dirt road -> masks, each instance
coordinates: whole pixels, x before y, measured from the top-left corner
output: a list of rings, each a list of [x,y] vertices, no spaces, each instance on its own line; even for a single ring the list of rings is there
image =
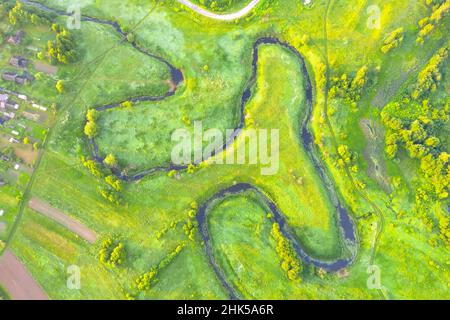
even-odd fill
[[[31,275],[17,258],[10,250],[6,250],[0,258],[0,284],[6,289],[13,300],[48,300],[48,297],[39,285],[32,277]]]
[[[228,14],[217,14],[202,8],[188,0],[177,0],[182,4],[188,7],[194,11],[206,17],[218,20],[227,21],[231,21],[242,17],[246,15],[261,1],[259,0],[252,0],[250,3],[240,10],[236,12]]]
[[[54,220],[87,241],[92,244],[96,241],[97,237],[96,233],[87,227],[59,210],[52,207],[47,203],[43,201],[36,198],[32,198],[29,202],[29,207],[34,210],[49,218]]]

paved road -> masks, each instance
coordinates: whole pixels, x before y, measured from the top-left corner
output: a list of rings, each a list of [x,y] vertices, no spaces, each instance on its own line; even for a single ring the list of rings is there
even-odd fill
[[[48,204],[36,198],[32,198],[29,202],[29,207],[47,217],[52,219],[62,225],[90,243],[92,244],[96,241],[97,237],[96,233],[91,230],[87,227],[59,210],[52,207]]]
[[[238,19],[248,14],[261,0],[252,0],[250,3],[240,10],[236,12],[228,14],[217,14],[200,7],[188,0],[176,0],[184,5],[188,7],[199,14],[212,19],[227,21]]]
[[[18,259],[10,250],[6,250],[0,258],[0,284],[6,289],[13,300],[48,300],[48,297],[39,285]]]

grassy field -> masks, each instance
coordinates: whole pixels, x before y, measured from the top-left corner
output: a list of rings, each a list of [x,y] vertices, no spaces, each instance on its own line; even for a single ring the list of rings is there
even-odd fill
[[[202,121],[204,128],[233,129],[239,118],[239,101],[251,72],[251,48],[256,39],[265,35],[275,36],[292,44],[305,56],[314,87],[314,114],[312,124],[316,145],[357,226],[359,249],[356,262],[346,270],[348,275],[324,274],[306,265],[301,285],[289,282],[278,263],[266,210],[251,194],[226,199],[212,211],[209,221],[215,253],[229,280],[248,298],[391,299],[431,298],[448,299],[448,247],[439,237],[438,217],[446,215],[448,200],[434,201],[423,215],[415,201],[419,162],[401,151],[397,160],[390,160],[383,154],[377,154],[393,190],[389,195],[377,181],[367,176],[368,162],[364,154],[367,141],[359,125],[362,118],[372,121],[381,129],[375,141],[384,147],[384,127],[379,114],[387,102],[400,98],[406,84],[416,81],[418,73],[446,40],[448,16],[422,46],[416,46],[417,22],[432,12],[422,1],[374,1],[381,9],[381,29],[367,29],[367,1],[331,1],[326,38],[322,27],[327,1],[315,1],[306,8],[298,1],[263,1],[252,15],[236,22],[222,23],[199,16],[174,1],[165,1],[154,9],[154,1],[80,1],[83,14],[116,21],[129,31],[140,21],[133,33],[137,42],[149,51],[163,57],[182,71],[185,79],[175,95],[159,103],[137,103],[131,109],[120,108],[100,113],[98,143],[102,155],[114,153],[122,167],[133,171],[168,163],[170,157],[170,134],[177,128],[192,130],[193,121]],[[160,173],[123,186],[121,205],[111,204],[99,195],[99,182],[81,165],[80,157],[90,155],[83,130],[87,108],[146,94],[159,95],[168,89],[168,72],[164,65],[134,50],[128,42],[123,42],[111,27],[83,21],[81,30],[73,30],[81,57],[75,64],[58,65],[58,72],[23,88],[12,86],[46,104],[56,103],[57,119],[41,162],[30,195],[43,199],[86,225],[100,235],[100,241],[91,246],[54,222],[26,208],[10,246],[52,299],[121,299],[130,296],[140,299],[222,299],[227,297],[208,262],[200,237],[196,232],[193,242],[187,238],[183,229],[192,202],[202,203],[218,191],[237,182],[249,182],[261,188],[281,209],[303,245],[312,256],[328,259],[338,257],[343,253],[333,207],[307,155],[299,143],[299,127],[305,107],[304,80],[296,56],[278,46],[261,46],[256,85],[246,109],[248,128],[280,129],[280,170],[276,176],[261,176],[259,166],[210,165],[174,178]],[[353,76],[365,64],[369,70],[369,79],[356,106],[338,98],[325,98],[323,76],[328,59],[331,77]],[[4,69],[11,54],[20,54],[35,59],[28,46],[41,48],[54,35],[43,26],[25,25],[27,45],[12,48],[0,43],[0,64]],[[18,197],[27,182],[0,188],[0,199],[8,228],[0,237],[6,241],[17,213]],[[101,242],[111,236],[125,244],[126,257],[123,265],[112,268],[102,265],[98,258]],[[158,265],[179,244],[187,245],[170,264],[161,270],[150,290],[137,294],[134,279]],[[353,162],[360,170],[349,174],[337,165],[336,145],[346,144],[357,156]],[[404,42],[387,54],[382,54],[380,49],[386,35],[398,27],[404,27]],[[80,266],[82,286],[80,291],[67,289],[67,268],[71,265]],[[368,266],[375,264],[381,269],[382,292],[367,288]],[[448,97],[448,63],[441,83],[431,98],[434,104]],[[70,0],[42,0],[48,6],[66,10]],[[54,85],[59,78],[66,82],[65,93],[58,94]],[[384,223],[379,241],[374,240],[381,223],[377,209],[381,212]],[[243,6],[246,1],[230,1],[230,11]],[[0,22],[0,32],[8,32],[7,19]],[[441,140],[446,151],[449,146],[443,130]],[[393,187],[393,177],[400,177],[400,187]],[[33,134],[43,139],[37,124]],[[152,9],[150,16],[140,22]]]
[[[4,288],[0,287],[0,300],[8,300],[10,299],[8,294]]]
[[[262,204],[258,196],[253,193],[246,193],[239,196],[229,197],[215,207],[208,217],[208,221],[215,255],[218,262],[223,268],[229,282],[247,299],[256,298],[281,299],[289,297],[289,293],[295,290],[300,285],[289,281],[285,273],[280,266],[280,259],[275,250],[275,242],[270,234],[272,226],[271,220],[266,217],[270,210]]]

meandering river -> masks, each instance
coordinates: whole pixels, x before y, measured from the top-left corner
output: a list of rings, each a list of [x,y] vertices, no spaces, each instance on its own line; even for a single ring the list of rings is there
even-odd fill
[[[348,248],[349,255],[330,261],[318,259],[308,254],[301,244],[293,231],[289,226],[285,217],[274,201],[267,196],[260,188],[247,183],[240,183],[218,191],[211,198],[201,205],[196,216],[199,226],[199,230],[203,239],[207,256],[212,267],[221,283],[232,299],[239,299],[239,294],[227,280],[225,275],[216,261],[211,244],[211,237],[208,227],[208,214],[218,202],[230,195],[251,191],[256,192],[273,214],[273,218],[280,226],[280,230],[285,237],[290,240],[297,254],[302,261],[324,269],[328,271],[337,271],[351,264],[355,259],[357,252],[357,240],[355,226],[346,208],[342,205],[338,193],[323,164],[313,143],[313,136],[309,129],[312,115],[313,98],[313,91],[309,74],[303,56],[292,46],[273,37],[265,37],[257,40],[253,46],[252,74],[243,92],[239,110],[240,114],[239,121],[233,133],[225,144],[216,150],[213,155],[223,151],[228,145],[238,137],[245,124],[244,108],[252,95],[251,90],[255,83],[258,65],[259,49],[260,45],[276,45],[286,48],[298,58],[301,67],[299,71],[304,75],[305,83],[306,106],[299,106],[306,109],[305,116],[302,121],[299,136],[300,140],[325,188],[328,196],[336,211],[336,220],[339,227],[341,241]],[[131,45],[137,50],[148,56],[161,62],[169,68],[174,86],[165,94],[160,96],[147,96],[131,97],[124,100],[133,102],[150,101],[159,101],[167,98],[175,94],[179,86],[183,81],[183,73],[163,58],[147,51],[136,43],[132,41]],[[167,165],[169,166],[154,167],[130,176],[122,174],[118,169],[114,173],[117,177],[125,181],[136,181],[154,173],[175,170],[179,171],[185,170],[187,166]],[[82,15],[81,20],[110,26],[126,41],[126,34],[117,22],[105,20]],[[63,11],[51,8],[39,3],[26,0],[20,0],[24,3],[48,12],[62,16],[70,15]],[[104,159],[99,155],[98,148],[94,140],[90,140],[93,156],[100,165]],[[120,107],[122,101],[95,107],[99,111]]]

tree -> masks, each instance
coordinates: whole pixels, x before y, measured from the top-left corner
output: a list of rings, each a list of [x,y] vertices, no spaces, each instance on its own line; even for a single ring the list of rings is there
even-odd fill
[[[88,121],[85,126],[84,129],[84,131],[85,135],[91,139],[95,137],[97,134],[98,133],[96,124],[97,123]]]
[[[91,122],[95,122],[97,120],[98,116],[98,111],[94,109],[89,109],[86,114],[86,117],[87,121]]]
[[[285,271],[288,278],[293,281],[301,281],[300,274],[302,267],[299,260],[297,259],[296,254],[293,248],[291,243],[286,239],[280,230],[280,227],[278,223],[273,223],[272,228],[271,234],[274,238],[276,242],[276,251],[278,255],[281,259],[281,268]]]
[[[113,154],[108,154],[105,158],[103,162],[104,162],[104,164],[110,167],[116,167],[117,165],[117,161]]]
[[[64,82],[62,80],[58,80],[55,87],[56,87],[57,91],[60,93],[62,93],[64,90]]]
[[[105,182],[112,187],[115,191],[120,192],[122,189],[122,185],[120,180],[111,175],[110,175],[105,178]]]
[[[29,144],[30,140],[29,141],[29,137],[24,137],[23,142],[25,145]]]
[[[133,103],[129,101],[126,101],[121,103],[121,107],[126,108],[130,108],[134,105],[131,104]]]

